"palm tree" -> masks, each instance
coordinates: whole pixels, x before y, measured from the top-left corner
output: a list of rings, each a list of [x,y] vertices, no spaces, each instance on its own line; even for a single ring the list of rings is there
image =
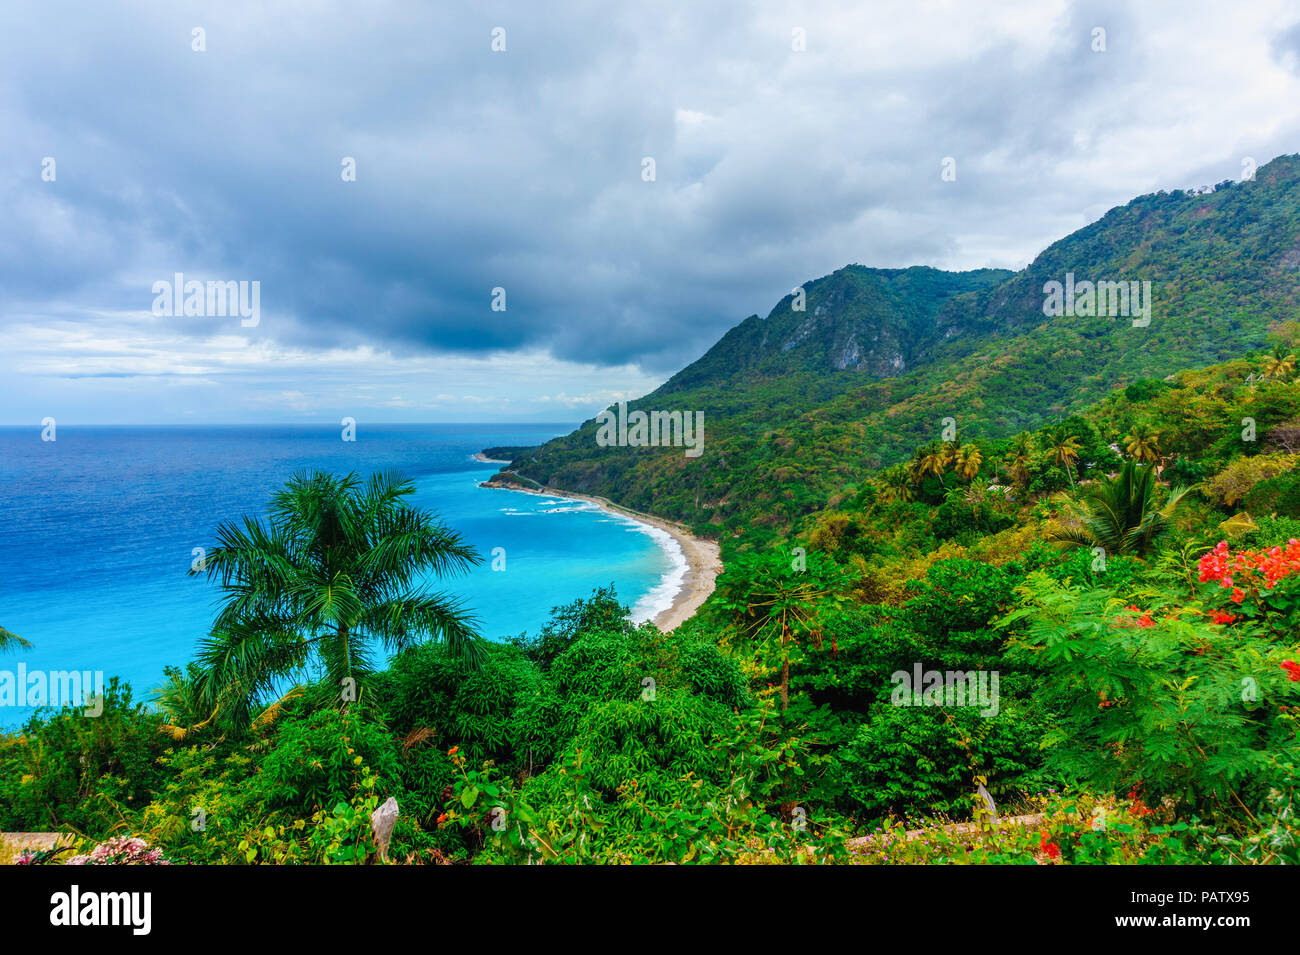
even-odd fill
[[[818,613],[841,602],[851,580],[833,562],[815,554],[809,556],[809,566],[801,572],[791,573],[784,557],[776,558],[769,554],[738,557],[729,567],[720,584],[720,607],[730,612],[743,633],[760,646],[767,646],[775,637],[780,658],[781,672],[779,687],[782,713],[788,709],[790,690],[790,648],[799,644],[804,637],[811,637],[820,647],[821,633],[817,626]]]
[[[1180,488],[1172,491],[1162,507],[1157,505],[1158,485],[1153,467],[1127,461],[1115,478],[1103,477],[1084,489],[1072,513],[1078,525],[1060,530],[1054,535],[1057,540],[1078,545],[1103,547],[1108,555],[1129,554],[1144,556],[1172,528],[1172,519],[1190,488]]]
[[[1296,363],[1296,356],[1288,352],[1285,346],[1279,343],[1275,347],[1272,353],[1264,358],[1263,371],[1265,377],[1272,378],[1285,379],[1295,371]]]
[[[1011,447],[1010,468],[1011,477],[1021,487],[1027,485],[1029,477],[1029,467],[1035,448],[1033,435],[1028,432],[1021,432],[1015,436]]]
[[[923,462],[926,452],[922,447],[915,448],[909,461],[904,466],[911,482],[913,486],[918,486],[923,482],[925,475],[923,472]]]
[[[256,704],[269,698],[283,680],[315,664],[333,699],[360,700],[359,684],[369,675],[375,644],[395,652],[427,636],[444,639],[454,655],[478,662],[474,622],[452,598],[426,590],[424,578],[464,571],[481,560],[472,547],[430,515],[403,500],[414,492],[414,484],[393,474],[377,474],[364,482],[353,473],[343,477],[316,471],[296,474],[272,499],[268,521],[245,517],[242,527],[227,521],[217,529],[218,546],[207,555],[204,569],[223,591],[222,607],[198,655],[200,700],[208,713],[223,711],[222,723],[246,725]]]
[[[1074,436],[1061,424],[1047,430],[1045,434],[1047,445],[1047,449],[1054,463],[1065,467],[1070,484],[1073,488],[1074,482],[1071,464],[1078,461],[1081,446],[1078,439]]]
[[[0,626],[0,652],[7,652],[11,650],[32,648],[32,644],[15,634]]]
[[[943,477],[953,457],[953,451],[947,443],[936,445],[930,445],[928,449],[922,452],[917,462],[920,479],[933,475],[938,478],[943,486]]]
[[[956,453],[954,460],[958,475],[965,480],[972,481],[979,473],[983,460],[981,451],[976,445],[968,443],[962,446]]]
[[[176,742],[184,741],[213,723],[217,715],[206,703],[203,697],[203,676],[198,666],[191,661],[184,670],[170,666],[164,668],[165,682],[153,690],[153,701],[165,719],[159,730]]]
[[[1140,462],[1156,463],[1160,458],[1159,442],[1160,436],[1159,432],[1146,423],[1136,423],[1129,434],[1124,438],[1125,449],[1129,456]]]
[[[883,484],[880,491],[881,498],[888,503],[896,500],[905,502],[913,500],[913,484],[912,477],[905,465],[895,465],[880,474]]]

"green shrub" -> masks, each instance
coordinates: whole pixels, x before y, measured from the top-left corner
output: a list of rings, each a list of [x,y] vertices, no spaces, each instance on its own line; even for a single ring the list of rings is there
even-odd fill
[[[269,810],[286,810],[300,816],[350,800],[355,792],[359,767],[363,762],[374,770],[387,787],[384,795],[393,794],[398,788],[400,777],[398,749],[394,738],[378,725],[331,709],[320,709],[306,714],[286,717],[278,723],[271,748],[260,761],[259,770],[248,782],[250,798],[260,802]]]
[[[373,679],[375,699],[391,730],[407,742],[407,749],[432,747],[443,753],[452,746],[460,746],[472,760],[495,759],[510,771],[520,767],[539,766],[553,759],[563,741],[556,728],[557,701],[544,674],[517,646],[486,644],[481,667],[477,668],[451,655],[441,643],[425,643],[397,654],[386,671]]]
[[[1002,694],[999,714],[986,718],[975,707],[893,706],[886,695],[872,708],[868,720],[839,755],[847,782],[850,810],[860,817],[944,815],[967,816],[976,773],[988,777],[988,789],[997,796],[1019,792],[1041,784],[1043,777],[1036,772],[1038,741],[1044,729]]]
[[[1275,513],[1281,517],[1295,519],[1300,517],[1300,470],[1291,470],[1258,483],[1247,492],[1243,500],[1246,509],[1253,515],[1266,515]]]
[[[1044,742],[1049,768],[1098,792],[1118,792],[1139,786],[1153,805],[1166,799],[1186,811],[1220,818],[1227,827],[1241,824],[1234,810],[1261,811],[1268,790],[1290,786],[1300,762],[1293,709],[1300,701],[1300,684],[1289,680],[1282,661],[1293,658],[1295,620],[1274,622],[1268,629],[1241,617],[1225,625],[1206,616],[1222,599],[1227,607],[1240,611],[1215,584],[1201,585],[1213,604],[1171,586],[1151,587],[1137,610],[1105,589],[1064,585],[1036,573],[1021,588],[1022,603],[1003,623],[1017,633],[1015,658],[1031,660],[1047,671],[1036,692],[1039,705],[1055,717]],[[1294,612],[1298,603],[1289,597],[1286,604]]]
[[[932,565],[920,585],[920,594],[906,603],[905,607],[919,629],[942,632],[973,631],[988,627],[1009,603],[1012,597],[1012,580],[1006,571],[993,565],[966,559],[941,560]]]
[[[162,719],[133,701],[130,686],[113,677],[104,689],[103,712],[94,718],[83,715],[82,709],[40,710],[28,719],[21,732],[0,737],[0,829],[14,831],[45,831],[68,827],[92,836],[103,836],[146,804],[160,783],[160,772],[155,760],[168,744],[158,729]]]

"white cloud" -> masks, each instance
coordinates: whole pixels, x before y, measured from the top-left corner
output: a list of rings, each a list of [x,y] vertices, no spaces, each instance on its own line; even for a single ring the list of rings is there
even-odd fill
[[[407,1],[369,8],[361,31],[352,5],[325,1],[290,26],[280,8],[235,0],[206,12],[209,52],[189,50],[190,12],[157,4],[147,10],[50,1],[0,6],[0,339],[1,419],[24,422],[57,406],[68,420],[245,420],[272,412],[332,415],[348,407],[409,420],[433,410],[456,418],[587,414],[621,395],[641,394],[696,357],[745,314],[766,312],[791,286],[847,264],[1021,267],[1049,243],[1139,193],[1239,176],[1242,162],[1300,150],[1300,13],[1289,0],[1226,6],[1217,1],[909,0],[886,4],[775,0],[614,6],[592,0],[502,6],[510,52],[491,55],[477,8]],[[150,316],[151,282],[176,273],[261,281],[264,319],[256,329]],[[508,311],[490,311],[490,289],[508,289]],[[357,158],[357,182],[340,180],[341,157]],[[956,158],[957,182],[940,182],[939,161]],[[40,179],[42,157],[57,159],[57,181]],[[656,157],[657,181],[641,180],[643,156]],[[1106,29],[1107,51],[1091,52],[1093,28]],[[807,51],[791,50],[793,28],[806,30]]]

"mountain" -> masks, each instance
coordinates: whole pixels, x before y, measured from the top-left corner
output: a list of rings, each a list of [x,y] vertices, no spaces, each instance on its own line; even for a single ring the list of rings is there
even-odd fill
[[[629,404],[629,410],[701,412],[705,435],[702,455],[688,458],[680,447],[600,447],[596,420],[513,461],[511,471],[540,484],[596,494],[718,533],[756,524],[781,528],[853,489],[865,474],[903,459],[952,420],[958,442],[995,440],[1057,420],[1120,385],[1209,364],[1266,347],[1271,326],[1300,316],[1300,156],[1279,157],[1258,170],[1254,182],[1223,182],[1211,192],[1173,191],[1139,197],[1048,247],[1025,270],[952,273],[926,268],[881,270],[850,266],[803,286],[802,312],[795,293],[783,299],[764,320],[753,315],[731,330],[708,352],[649,395]],[[1129,305],[1150,303],[1149,314],[1090,314],[1082,283],[1121,283],[1136,295]],[[1051,282],[1081,290],[1073,302],[1051,302]],[[1110,306],[1122,305],[1110,284]]]
[[[701,358],[674,376],[652,395],[663,396],[706,385],[804,372],[833,378],[837,371],[877,378],[901,375],[926,362],[935,347],[961,330],[951,315],[940,321],[941,309],[956,298],[1003,283],[1015,273],[990,269],[956,273],[926,267],[886,270],[850,265],[832,274],[806,284],[780,301],[765,320],[753,315],[731,330]],[[843,377],[837,382],[846,388],[858,383],[857,378]]]

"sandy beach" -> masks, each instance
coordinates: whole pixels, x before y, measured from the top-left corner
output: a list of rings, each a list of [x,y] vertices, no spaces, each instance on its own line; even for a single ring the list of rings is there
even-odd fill
[[[670,606],[651,621],[662,631],[667,632],[674,630],[695,613],[716,587],[716,576],[723,570],[719,543],[694,537],[680,524],[620,506],[604,498],[549,488],[539,490],[512,483],[483,482],[483,486],[590,502],[609,512],[620,514],[661,530],[670,535],[679,545],[688,565],[681,587]]]
[[[482,463],[505,464],[513,463],[508,460],[487,458],[482,452],[476,452],[473,456],[474,459]]]

